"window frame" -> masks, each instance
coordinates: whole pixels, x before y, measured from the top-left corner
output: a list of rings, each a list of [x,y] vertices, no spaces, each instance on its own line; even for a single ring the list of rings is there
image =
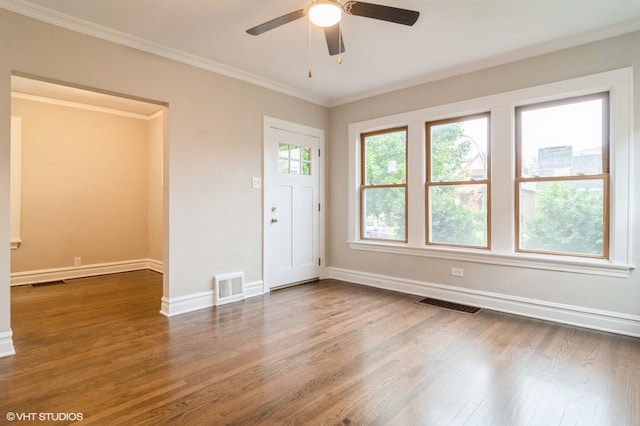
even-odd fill
[[[286,143],[279,143],[278,150],[278,172],[281,174],[296,176],[311,176],[312,170],[311,152],[309,147],[288,144]],[[281,161],[287,161],[287,172],[284,172],[281,167]],[[296,149],[299,150],[299,158],[292,157],[292,154]],[[293,172],[295,168],[291,166],[295,163],[298,163],[297,173]],[[283,157],[282,153],[286,152],[281,149],[284,146],[288,147],[286,151],[287,155]],[[307,152],[307,159],[304,158],[304,153]],[[306,165],[306,171],[304,170]]]
[[[514,109],[515,131],[514,143],[515,147],[515,175],[514,180],[515,202],[515,214],[514,218],[515,232],[515,251],[525,253],[537,253],[562,256],[572,256],[590,258],[609,259],[610,246],[609,235],[610,225],[609,221],[610,203],[610,158],[609,154],[611,141],[610,136],[610,91],[564,98],[518,106]],[[580,181],[584,180],[601,180],[603,184],[603,222],[602,226],[603,238],[603,249],[602,254],[594,255],[589,254],[548,250],[526,249],[521,247],[520,222],[520,186],[525,183]],[[574,104],[595,99],[602,99],[602,130],[601,173],[588,175],[536,176],[527,177],[522,174],[522,155],[523,149],[522,142],[522,112],[537,110],[550,107]]]
[[[425,190],[425,245],[430,246],[459,247],[490,250],[491,246],[491,111],[478,113],[425,122],[426,163],[425,168],[426,173]],[[432,187],[474,185],[486,185],[485,199],[486,207],[486,245],[474,245],[458,243],[432,242],[430,234],[430,199],[429,192]],[[463,181],[434,181],[432,178],[432,163],[431,134],[430,129],[434,126],[459,122],[481,118],[487,118],[487,141],[485,159],[485,178],[476,180],[471,179]]]
[[[401,126],[399,127],[387,128],[360,134],[360,153],[361,151],[359,170],[360,168],[360,190],[359,201],[360,211],[359,220],[360,240],[369,240],[399,243],[406,243],[408,240],[408,180],[409,167],[408,160],[408,145],[409,131],[407,126]],[[403,184],[390,184],[366,185],[366,150],[365,143],[367,137],[376,136],[384,134],[394,133],[403,131],[405,134],[405,163],[406,167],[405,176],[405,180]],[[367,219],[365,215],[364,203],[365,199],[365,191],[368,189],[375,189],[378,188],[404,188],[405,194],[404,213],[405,239],[375,238],[365,236],[366,227],[365,223]]]
[[[430,106],[421,109],[354,122],[348,124],[347,188],[347,247],[351,250],[392,254],[522,268],[626,278],[635,267],[631,258],[633,207],[631,203],[633,126],[633,67],[625,67],[604,72],[447,103]],[[605,92],[610,92],[610,200],[609,259],[601,259],[516,252],[514,245],[514,192],[515,160],[513,139],[515,134],[514,109],[520,105]],[[491,112],[492,188],[491,249],[485,250],[457,247],[426,246],[425,241],[425,202],[424,198],[425,166],[425,122],[487,111]],[[410,201],[407,213],[408,227],[408,243],[365,240],[359,239],[360,134],[377,130],[403,126],[408,126],[408,194]]]

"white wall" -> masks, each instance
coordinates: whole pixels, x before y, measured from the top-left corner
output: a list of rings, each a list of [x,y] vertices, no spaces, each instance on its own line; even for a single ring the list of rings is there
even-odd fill
[[[79,85],[169,103],[164,154],[164,296],[171,299],[212,290],[212,279],[215,274],[244,271],[247,282],[261,281],[262,277],[262,192],[251,188],[251,176],[262,176],[262,116],[267,115],[321,129],[327,129],[328,111],[323,107],[224,76],[50,25],[0,9],[0,186],[0,240],[9,241],[9,172],[10,76],[13,71]],[[5,347],[10,327],[9,244],[0,248],[0,355]]]
[[[544,311],[555,310],[561,316],[570,316],[569,310],[575,309],[577,313],[570,319],[554,318],[579,324],[577,317],[589,317],[588,322],[604,321],[603,329],[613,329],[617,322],[623,322],[623,332],[640,335],[640,273],[633,269],[628,278],[620,278],[446,260],[406,255],[355,250],[348,247],[348,170],[349,124],[510,91],[630,66],[634,67],[635,87],[632,100],[636,106],[633,118],[635,133],[632,169],[640,167],[640,57],[640,31],[622,36],[439,81],[333,108],[330,112],[331,129],[329,134],[331,178],[329,193],[330,204],[328,222],[329,235],[328,250],[332,276],[380,286],[418,293],[451,296],[496,308],[521,312],[544,317]],[[637,220],[640,207],[640,184],[632,188],[632,220],[633,264],[640,264],[640,227]],[[461,279],[450,275],[451,266],[463,267],[466,275]],[[488,294],[489,298],[479,297]]]

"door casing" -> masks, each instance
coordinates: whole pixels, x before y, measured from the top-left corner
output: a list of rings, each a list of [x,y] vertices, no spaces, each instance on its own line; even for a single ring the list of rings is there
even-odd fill
[[[318,162],[319,184],[318,191],[320,207],[318,222],[318,253],[320,260],[319,271],[320,278],[324,278],[325,274],[325,193],[324,189],[325,169],[325,141],[324,130],[303,125],[271,117],[265,115],[263,123],[263,211],[262,219],[263,227],[263,269],[264,291],[269,292],[273,286],[273,281],[271,275],[270,265],[275,261],[271,249],[272,237],[269,231],[270,220],[272,216],[271,207],[274,203],[276,195],[269,171],[270,164],[268,162],[270,129],[277,129],[309,136],[317,137],[320,151]]]

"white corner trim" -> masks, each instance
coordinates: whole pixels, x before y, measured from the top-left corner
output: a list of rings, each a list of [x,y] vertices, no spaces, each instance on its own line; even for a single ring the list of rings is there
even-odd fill
[[[148,259],[147,262],[147,269],[149,269],[155,272],[162,273],[164,272],[163,261],[155,259]]]
[[[497,311],[597,330],[636,337],[640,337],[640,316],[619,313],[520,297],[468,289],[420,281],[374,274],[338,268],[328,268],[330,278],[362,285],[426,297],[432,297],[475,306]]]
[[[158,272],[162,272],[162,262],[150,259],[139,259],[135,260],[117,262],[94,264],[28,271],[11,273],[11,286],[31,284],[77,278],[102,275],[148,269]]]
[[[161,308],[160,313],[166,317],[170,317],[190,312],[215,306],[215,296],[214,291],[207,291],[173,298],[162,297],[161,302]]]
[[[163,116],[165,109],[166,108],[163,108],[152,114],[148,116],[148,120],[153,120],[155,119]]]
[[[11,330],[5,332],[0,332],[0,358],[15,355],[15,349],[13,343],[12,336],[13,334]]]

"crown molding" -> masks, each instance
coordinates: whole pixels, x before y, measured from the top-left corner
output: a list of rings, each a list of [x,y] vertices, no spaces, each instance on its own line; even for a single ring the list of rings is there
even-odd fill
[[[325,106],[331,108],[359,101],[384,94],[407,89],[421,85],[478,71],[485,69],[555,52],[566,49],[622,35],[640,30],[640,19],[632,19],[617,24],[599,28],[594,30],[561,38],[517,49],[475,61],[464,63],[454,67],[445,68],[412,78],[408,78],[398,83],[388,85],[353,96],[340,99]]]
[[[195,55],[122,32],[37,5],[21,0],[0,0],[0,7],[7,10],[60,27],[128,47],[210,71],[310,102],[325,107],[329,107],[329,100],[312,95],[263,77],[250,73]]]
[[[335,99],[320,97],[239,69],[179,50],[65,14],[22,0],[0,0],[0,7],[7,10],[57,26],[118,44],[233,78],[325,107],[330,108],[339,106],[395,91],[401,90],[435,81],[492,67],[527,58],[640,30],[640,19],[633,19],[613,25],[600,28],[592,31],[542,43],[450,68],[443,69],[406,79],[400,83],[387,85],[345,98]]]
[[[12,91],[11,96],[12,98],[61,106],[114,115],[150,121],[151,120],[162,114],[162,110],[150,115],[143,114],[125,111],[78,102],[56,99],[43,96],[23,93]]]

